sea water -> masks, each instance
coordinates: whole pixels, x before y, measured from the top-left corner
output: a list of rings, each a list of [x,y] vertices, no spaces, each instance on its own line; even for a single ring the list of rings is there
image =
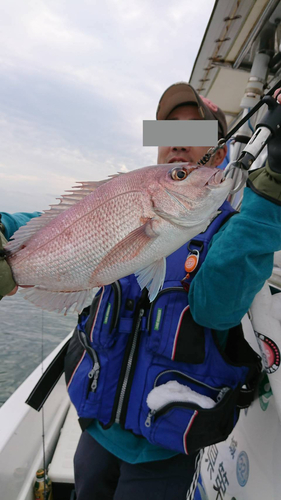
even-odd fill
[[[65,316],[61,313],[53,313],[45,311],[35,306],[23,298],[20,293],[10,297],[5,297],[0,302],[0,407],[42,360],[42,351],[44,358],[66,337],[75,326],[77,319],[77,313],[69,313]]]

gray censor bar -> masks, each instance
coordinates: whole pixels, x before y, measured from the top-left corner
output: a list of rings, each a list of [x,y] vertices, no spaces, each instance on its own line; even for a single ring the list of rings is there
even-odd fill
[[[143,146],[201,146],[210,147],[215,145],[218,140],[218,124],[217,120],[143,120]]]

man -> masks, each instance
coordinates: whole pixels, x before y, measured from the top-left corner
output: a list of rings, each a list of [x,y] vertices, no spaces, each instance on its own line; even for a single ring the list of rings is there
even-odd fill
[[[197,94],[190,85],[183,83],[178,83],[168,88],[161,97],[156,114],[157,120],[218,120],[218,140],[227,134],[227,126],[224,114],[217,106],[207,99]],[[159,164],[177,161],[190,162],[196,164],[205,155],[209,148],[203,147],[191,147],[159,147],[157,163]],[[215,156],[205,165],[214,167],[220,165],[225,157],[227,152],[226,145],[223,148],[218,150]]]
[[[194,369],[207,382],[210,377],[224,379],[224,372],[214,374],[213,365],[222,363],[211,341],[210,329],[214,329],[220,352],[246,351],[237,326],[272,269],[272,252],[280,247],[279,207],[260,198],[248,189],[245,211],[231,219],[214,237],[207,258],[191,283],[188,300],[179,289],[184,273],[181,251],[187,255],[186,245],[167,259],[167,272],[163,290],[149,310],[144,297],[134,291],[134,276],[120,281],[123,296],[118,331],[109,332],[105,325],[109,324],[108,315],[114,308],[114,294],[108,286],[96,299],[91,309],[81,316],[77,336],[87,341],[84,349],[93,348],[100,360],[100,369],[93,374],[95,382],[93,389],[86,385],[87,370],[95,365],[86,365],[83,349],[79,352],[75,334],[66,359],[66,375],[70,397],[78,410],[81,424],[88,429],[83,432],[75,457],[75,478],[78,499],[90,500],[111,498],[117,500],[134,498],[138,500],[149,498],[179,500],[193,497],[199,472],[201,454],[196,451],[196,435],[193,440],[188,428],[195,425],[196,409],[192,418],[182,414],[188,409],[176,410],[176,405],[156,419],[146,406],[154,386],[163,387],[166,382],[178,383]],[[220,137],[226,134],[226,126],[222,112],[213,104],[201,99],[189,85],[181,83],[169,88],[161,97],[156,119],[218,119]],[[206,152],[208,147],[159,147],[158,163],[170,163],[186,161],[198,162]],[[275,212],[275,221],[265,236],[267,248],[262,250],[257,230],[266,212],[269,220]],[[221,164],[226,152],[223,147],[209,160],[208,167]],[[182,334],[182,354],[176,348],[176,355],[171,362],[171,338],[179,343],[178,333]],[[203,363],[199,345],[202,331],[198,325],[205,326],[206,355]],[[138,313],[143,311],[141,334],[134,343]],[[206,443],[210,443],[216,420],[212,420],[211,425],[205,420],[207,430]],[[183,315],[188,301],[192,316]],[[261,272],[259,258],[260,254],[265,266]],[[185,321],[186,331],[177,327]],[[172,323],[175,331],[167,333]],[[75,357],[70,353],[76,344]],[[203,426],[199,425],[199,433],[204,433]],[[217,435],[214,440],[222,440],[223,436]],[[259,211],[260,220],[253,220]],[[184,377],[174,376],[181,371]],[[236,241],[243,241],[243,249]],[[126,337],[128,323],[130,334]],[[87,418],[95,418],[90,424]],[[249,362],[252,355],[247,351]],[[179,448],[184,440],[184,449]],[[228,368],[226,363],[224,369],[226,374]],[[232,364],[239,363],[238,357]],[[173,289],[167,298],[169,288]]]
[[[200,407],[191,405],[193,416],[189,426],[186,406],[175,408],[156,419],[148,410],[146,398],[162,377],[166,377],[159,386],[163,386],[168,382],[176,382],[186,388],[187,373],[197,370],[200,376],[197,385],[206,394],[199,382],[206,382],[220,363],[225,371],[215,372],[215,377],[222,377],[218,387],[232,385],[227,376],[229,365],[223,358],[229,349],[228,342],[230,337],[235,351],[235,338],[242,342],[238,325],[258,291],[272,272],[272,253],[281,248],[280,225],[280,192],[281,174],[278,170],[281,154],[275,147],[273,155],[269,153],[269,164],[275,166],[273,171],[263,169],[252,175],[251,186],[258,194],[246,188],[242,211],[233,217],[219,230],[215,222],[210,226],[215,232],[206,258],[193,280],[189,280],[190,289],[188,298],[180,282],[184,275],[184,262],[179,261],[188,254],[186,246],[168,258],[168,273],[165,291],[172,289],[166,301],[164,292],[150,308],[145,294],[140,294],[133,277],[124,278],[117,284],[108,287],[95,299],[91,308],[82,314],[66,358],[66,375],[70,395],[75,404],[83,425],[87,430],[83,432],[75,457],[75,481],[78,500],[128,499],[179,500],[193,497],[199,472],[201,445],[196,445],[196,436],[189,441],[191,424],[200,419]],[[226,133],[225,119],[221,111],[212,103],[202,100],[189,85],[182,83],[171,87],[162,95],[157,112],[157,119],[218,119],[220,136]],[[170,163],[186,161],[198,162],[208,149],[193,147],[160,147],[158,155],[158,163]],[[219,165],[225,156],[225,148],[217,151],[207,164],[211,167]],[[205,422],[208,439],[217,423],[217,419]],[[222,221],[232,210],[224,204],[221,215]],[[188,342],[188,348],[177,349],[176,341]],[[170,343],[174,337],[175,356],[170,357]],[[217,401],[216,410],[226,408],[210,394]],[[258,236],[260,224],[264,224],[262,236]],[[183,437],[178,430],[182,425],[186,430]],[[116,301],[122,288],[121,302]],[[237,372],[237,379],[243,380],[242,374]],[[206,357],[200,359],[206,346]],[[222,403],[226,397],[219,391]],[[182,440],[185,448],[179,451]],[[218,434],[213,439],[224,439]],[[226,394],[228,402],[231,391]],[[213,337],[219,346],[214,346]],[[189,445],[192,452],[187,454]]]

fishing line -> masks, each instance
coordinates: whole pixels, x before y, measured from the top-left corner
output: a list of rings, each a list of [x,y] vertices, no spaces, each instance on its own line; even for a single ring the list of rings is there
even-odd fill
[[[44,479],[44,498],[46,499],[47,492],[46,489],[46,463],[45,442],[45,433],[44,412],[44,405],[41,410],[41,414],[42,436],[43,461]],[[42,376],[44,372],[43,366],[44,356],[44,312],[45,311],[41,310],[41,366]]]
[[[264,103],[263,99],[268,96],[272,96],[277,89],[281,86],[281,80],[279,80],[269,91],[268,93],[264,95],[261,99],[251,110],[245,117],[240,120],[236,126],[232,128],[232,129],[224,138],[225,142],[236,132],[237,132],[240,127],[255,114],[258,110]]]
[[[215,147],[209,149],[208,151],[197,163],[198,166],[202,166],[206,164],[210,159],[210,158],[214,156],[218,149],[222,148],[231,137],[238,131],[240,127],[250,119],[259,109],[264,103],[263,99],[267,96],[272,96],[277,89],[281,86],[281,80],[279,80],[269,91],[268,93],[264,95],[261,99],[232,129],[227,133],[225,137],[220,139]]]

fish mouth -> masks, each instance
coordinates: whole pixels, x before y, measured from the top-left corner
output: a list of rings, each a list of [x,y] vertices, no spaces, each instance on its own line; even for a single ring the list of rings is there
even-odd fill
[[[225,178],[224,171],[222,170],[216,170],[215,172],[211,171],[210,176],[205,183],[204,187],[211,190],[221,189],[222,187],[226,188],[226,191],[231,189],[233,184],[233,179]],[[177,203],[182,210],[188,212],[194,208],[194,204],[197,204],[187,196],[186,197],[183,193],[179,193],[169,189],[165,188],[165,192],[169,195],[172,200]]]
[[[222,170],[216,170],[215,172],[211,171],[210,176],[206,181],[203,187],[206,187],[210,189],[215,189],[219,187],[224,183],[227,183],[227,180],[224,175],[224,171]],[[167,190],[169,189],[165,188],[166,193],[181,205],[181,206],[186,208],[185,205],[179,200],[181,199],[186,202],[186,201],[190,199],[188,197],[181,193],[176,192],[172,190]],[[199,166],[198,169],[200,168]]]
[[[205,185],[211,188],[217,187],[217,186],[221,184],[225,181],[224,172],[223,170],[218,170],[210,175],[210,177],[207,181]]]
[[[213,190],[222,188],[222,183],[225,188],[230,190],[233,183],[233,179],[227,178],[225,177],[224,170],[210,168],[210,177],[206,181],[203,187],[207,187],[208,189]],[[187,211],[191,209],[194,204],[194,201],[190,200],[190,198],[182,193],[165,188],[165,192],[183,209]],[[199,165],[195,170],[200,169]]]
[[[225,186],[223,187],[229,190],[229,191],[232,189],[234,181],[231,177],[226,178],[224,170],[219,170],[215,172],[214,172],[207,181],[205,185],[208,189],[213,190],[222,187],[222,183]]]

